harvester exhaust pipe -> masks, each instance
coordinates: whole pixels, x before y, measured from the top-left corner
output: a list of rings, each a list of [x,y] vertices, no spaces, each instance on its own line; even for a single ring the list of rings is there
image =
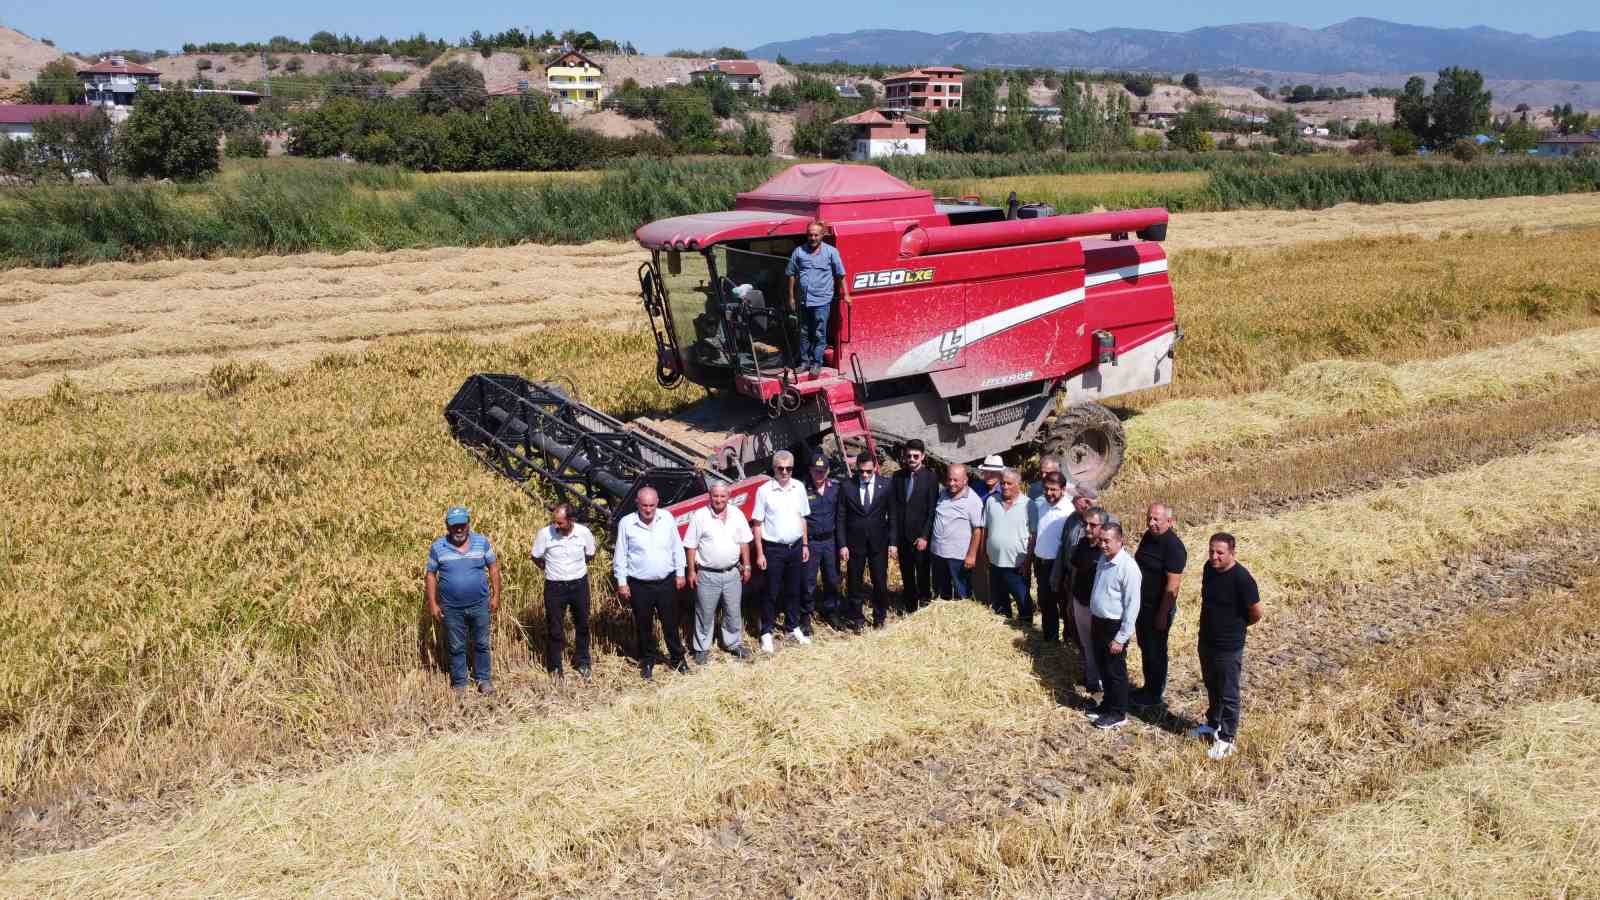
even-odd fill
[[[900,256],[907,257],[1017,245],[1124,232],[1139,232],[1141,239],[1163,240],[1169,216],[1164,207],[1120,211],[1051,216],[1035,219],[1020,219],[957,226],[911,227],[902,235]]]

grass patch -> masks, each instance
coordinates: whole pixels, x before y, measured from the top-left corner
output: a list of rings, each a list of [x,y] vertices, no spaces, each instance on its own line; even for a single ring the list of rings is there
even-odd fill
[[[1011,192],[1015,192],[1021,201],[1047,203],[1061,212],[1079,212],[1097,208],[1136,208],[1152,206],[1177,206],[1169,198],[1202,190],[1212,176],[1205,171],[1178,171],[1171,172],[1109,173],[1019,176],[972,180],[935,180],[922,182],[920,186],[930,189],[939,197],[957,197],[976,196],[989,205],[1004,207]]]

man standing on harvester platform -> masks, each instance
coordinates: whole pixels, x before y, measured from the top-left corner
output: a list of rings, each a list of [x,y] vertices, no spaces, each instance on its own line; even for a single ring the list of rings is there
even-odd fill
[[[451,686],[458,695],[464,692],[468,683],[467,651],[470,643],[472,654],[472,675],[480,693],[493,694],[490,636],[492,618],[500,606],[501,574],[497,554],[486,537],[471,530],[469,511],[463,506],[448,508],[445,519],[447,534],[436,539],[431,546],[426,566],[426,597],[430,615],[446,628]]]
[[[845,279],[846,272],[838,250],[823,241],[827,226],[819,220],[808,225],[806,242],[793,251],[787,265],[789,309],[800,316],[801,350],[798,368],[807,369],[812,377],[819,376],[828,342],[828,326],[834,303],[850,301]],[[803,308],[797,308],[797,288],[804,294]]]

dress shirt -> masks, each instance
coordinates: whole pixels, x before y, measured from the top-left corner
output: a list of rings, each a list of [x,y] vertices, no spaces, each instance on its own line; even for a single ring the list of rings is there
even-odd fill
[[[545,579],[552,581],[573,581],[583,579],[587,576],[587,565],[597,552],[597,546],[592,532],[582,524],[573,522],[570,533],[564,535],[552,524],[540,529],[532,546],[531,555],[534,559],[543,560]]]
[[[720,517],[708,505],[698,509],[691,515],[684,538],[685,547],[695,550],[697,566],[714,569],[725,569],[740,563],[740,546],[752,541],[752,535],[743,513],[730,502]]]
[[[811,513],[805,486],[797,479],[791,478],[785,488],[775,479],[764,483],[757,490],[750,518],[762,528],[763,540],[783,544],[791,544],[805,537],[805,518]]]
[[[645,524],[636,513],[629,513],[619,522],[613,562],[614,574],[618,584],[626,584],[628,577],[643,580],[656,580],[672,575],[683,576],[685,564],[683,548],[674,518],[658,510],[651,523]]]
[[[1110,559],[1103,557],[1098,562],[1090,604],[1091,613],[1095,618],[1119,620],[1120,625],[1114,641],[1125,645],[1134,633],[1140,605],[1142,575],[1134,558],[1125,547]]]
[[[1044,560],[1054,560],[1059,553],[1062,545],[1062,531],[1067,520],[1076,513],[1071,498],[1064,495],[1061,499],[1052,505],[1042,496],[1031,501],[1032,511],[1032,520],[1031,527],[1035,536],[1035,557]]]

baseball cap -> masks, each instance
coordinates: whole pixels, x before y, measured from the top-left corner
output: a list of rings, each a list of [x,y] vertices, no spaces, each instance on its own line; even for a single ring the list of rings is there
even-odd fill
[[[447,511],[445,517],[445,523],[450,526],[464,524],[468,523],[470,517],[469,512],[465,506],[451,506]]]
[[[826,456],[819,454],[813,460],[810,467],[815,468],[825,469],[829,467],[829,462]]]
[[[980,471],[1003,471],[1005,467],[1002,458],[998,455],[993,454],[986,457],[981,465],[978,467]]]

